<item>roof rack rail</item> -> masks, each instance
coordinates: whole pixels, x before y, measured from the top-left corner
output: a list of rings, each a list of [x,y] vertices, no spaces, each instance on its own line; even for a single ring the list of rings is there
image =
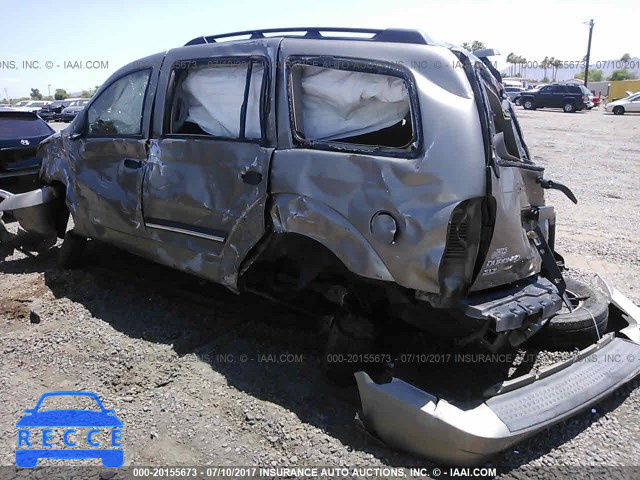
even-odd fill
[[[254,39],[269,38],[264,34],[276,34],[275,36],[322,39],[368,41],[419,44],[425,45],[435,43],[429,37],[419,30],[405,29],[396,29],[392,28],[384,29],[352,28],[328,27],[289,27],[285,28],[279,28],[256,30],[251,30],[206,36],[197,37],[185,44],[185,46],[215,43],[222,39],[234,37],[249,36],[245,40]],[[329,36],[323,36],[321,32],[371,34],[372,38]],[[284,35],[277,35],[280,33]]]

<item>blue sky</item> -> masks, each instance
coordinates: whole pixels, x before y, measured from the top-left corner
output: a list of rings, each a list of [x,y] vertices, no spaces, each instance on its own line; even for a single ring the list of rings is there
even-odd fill
[[[49,89],[64,88],[69,92],[88,89],[100,84],[119,67],[140,57],[182,45],[195,36],[257,28],[317,25],[321,26],[388,27],[420,28],[434,38],[454,43],[478,39],[502,51],[502,63],[510,51],[531,59],[540,60],[546,55],[579,62],[585,54],[589,27],[581,23],[593,18],[595,22],[591,62],[618,59],[625,53],[640,57],[637,2],[619,0],[608,2],[551,2],[532,0],[527,5],[502,1],[486,2],[466,1],[430,2],[426,0],[389,1],[369,0],[326,0],[315,2],[285,2],[257,0],[188,0],[167,4],[158,1],[110,0],[87,1],[0,0],[0,12],[4,19],[0,28],[0,98],[5,97],[5,88],[11,98],[27,95],[32,87],[46,95]],[[65,68],[65,62],[85,62],[91,60],[108,62],[108,68],[80,69]],[[23,61],[38,61],[39,69],[23,68]]]

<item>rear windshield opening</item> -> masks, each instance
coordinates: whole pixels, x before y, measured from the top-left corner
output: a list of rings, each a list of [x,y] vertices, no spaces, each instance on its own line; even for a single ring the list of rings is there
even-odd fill
[[[291,71],[291,82],[294,128],[299,137],[305,140],[344,143],[359,145],[406,149],[413,143],[415,138],[408,87],[403,78],[386,74],[295,64]]]
[[[21,139],[46,135],[51,135],[52,131],[44,121],[37,117],[21,117],[14,115],[10,115],[8,116],[0,116],[0,139]]]

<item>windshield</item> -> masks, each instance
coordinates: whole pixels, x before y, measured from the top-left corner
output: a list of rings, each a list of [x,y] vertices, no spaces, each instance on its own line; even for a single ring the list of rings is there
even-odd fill
[[[591,92],[584,86],[580,86],[580,88],[583,94],[587,95],[591,95]]]
[[[9,139],[21,139],[40,136],[48,135],[52,133],[52,131],[44,121],[36,117],[0,116],[0,139],[6,140]]]

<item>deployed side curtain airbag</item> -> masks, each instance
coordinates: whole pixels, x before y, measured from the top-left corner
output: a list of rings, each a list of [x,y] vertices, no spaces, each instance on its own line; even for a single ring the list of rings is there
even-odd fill
[[[186,121],[195,123],[204,131],[214,136],[238,138],[240,134],[241,111],[244,100],[249,62],[239,64],[210,67],[193,70],[188,73],[182,85],[187,109]],[[250,86],[248,94],[245,137],[250,138],[261,138],[260,117],[260,100],[262,80],[264,69],[262,65],[255,62],[252,66]]]
[[[302,98],[302,124],[305,138],[313,140],[333,140],[371,133],[391,126],[403,120],[408,114],[410,107],[408,91],[404,80],[393,76],[302,65],[294,67],[301,70],[300,75]]]

